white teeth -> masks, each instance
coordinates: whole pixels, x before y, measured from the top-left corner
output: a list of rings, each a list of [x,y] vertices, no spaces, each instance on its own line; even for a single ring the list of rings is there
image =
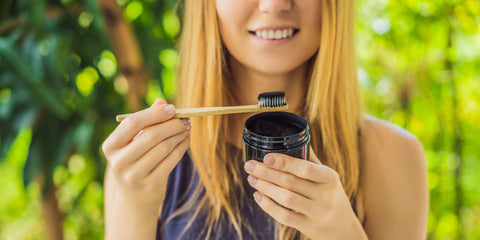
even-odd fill
[[[275,39],[282,39],[283,37],[283,31],[281,30],[277,30],[275,33]]]
[[[293,35],[294,31],[294,29],[290,28],[291,29],[275,30],[277,31],[271,30],[267,30],[255,31],[255,33],[257,37],[269,40],[278,40],[291,37]]]
[[[269,39],[268,36],[268,31],[262,31],[262,38],[265,39]]]
[[[271,30],[267,33],[269,33],[268,36],[269,39],[275,39],[275,32],[272,30]]]

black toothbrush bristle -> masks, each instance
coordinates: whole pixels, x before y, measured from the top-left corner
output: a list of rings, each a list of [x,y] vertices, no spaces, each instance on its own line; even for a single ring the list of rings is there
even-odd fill
[[[284,106],[286,105],[285,94],[284,92],[266,92],[268,93],[263,93],[258,96],[258,103],[259,107],[279,107]]]

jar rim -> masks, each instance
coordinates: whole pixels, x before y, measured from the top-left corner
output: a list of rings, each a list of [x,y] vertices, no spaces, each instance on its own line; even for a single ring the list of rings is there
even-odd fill
[[[288,149],[297,147],[309,141],[310,137],[308,123],[304,118],[294,113],[282,112],[266,112],[257,114],[247,119],[244,125],[243,138],[242,136],[244,142],[251,144],[263,149],[282,148]],[[293,126],[291,128],[299,131],[294,133],[294,134],[274,136],[268,136],[255,132],[253,129],[257,120],[263,120],[268,123]]]
[[[247,130],[249,133],[258,137],[267,138],[286,138],[298,135],[304,133],[306,129],[308,133],[309,126],[307,122],[304,118],[297,114],[288,112],[264,112],[252,116],[245,121],[244,126],[244,130]],[[287,123],[291,125],[294,125],[300,129],[302,129],[298,132],[293,134],[282,136],[268,136],[259,134],[252,130],[250,126],[259,119],[264,118],[273,118],[275,117],[282,117],[283,123]],[[286,119],[294,121],[295,122],[287,122],[283,120],[287,120]]]

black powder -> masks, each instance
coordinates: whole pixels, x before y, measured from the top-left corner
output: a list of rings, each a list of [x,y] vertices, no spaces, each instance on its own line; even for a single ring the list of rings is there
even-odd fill
[[[293,135],[298,133],[302,131],[302,128],[290,122],[286,122],[278,121],[278,119],[268,118],[259,118],[254,121],[251,125],[250,130],[256,134],[264,136],[273,137],[281,137]]]

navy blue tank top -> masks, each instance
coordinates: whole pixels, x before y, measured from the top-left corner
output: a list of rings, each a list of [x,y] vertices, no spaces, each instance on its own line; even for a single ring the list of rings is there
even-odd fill
[[[199,214],[189,228],[185,230],[185,227],[193,215],[193,210],[175,217],[167,221],[169,217],[189,199],[192,197],[194,190],[199,182],[199,177],[195,170],[193,163],[188,154],[185,154],[170,175],[167,186],[166,194],[157,228],[157,239],[167,240],[188,239],[205,239],[207,234],[205,226],[206,212],[200,210]],[[242,226],[242,235],[243,239],[248,239],[269,240],[274,239],[274,220],[261,209],[254,200],[252,196],[255,190],[247,183],[247,175],[243,169],[243,165],[238,165],[242,174],[242,184],[246,194],[240,201],[240,211],[243,219],[249,227]],[[225,220],[220,222],[221,226],[212,229],[209,239],[238,239],[237,234],[231,223],[227,220],[226,216],[222,216]],[[230,149],[233,146],[228,146],[233,157],[237,159],[241,157],[241,150],[237,148]]]
[[[199,182],[199,177],[188,154],[185,154],[170,175],[167,186],[166,194],[157,228],[157,240],[178,240],[205,239],[207,233],[205,232],[206,212],[201,210],[191,226],[185,230],[185,227],[193,215],[193,210],[177,216],[167,221],[169,217],[189,199],[192,197],[195,188]],[[240,166],[242,175],[242,184],[246,194],[240,201],[240,211],[243,219],[249,227],[242,226],[242,235],[243,239],[271,240],[274,239],[274,220],[261,209],[254,200],[252,195],[255,191],[247,182],[247,174],[243,170],[243,166]],[[221,226],[212,229],[211,236],[207,239],[226,239],[231,240],[238,239],[237,233],[230,222],[224,217],[225,221],[220,221]],[[235,147],[234,152],[235,157],[241,157],[241,150]]]

